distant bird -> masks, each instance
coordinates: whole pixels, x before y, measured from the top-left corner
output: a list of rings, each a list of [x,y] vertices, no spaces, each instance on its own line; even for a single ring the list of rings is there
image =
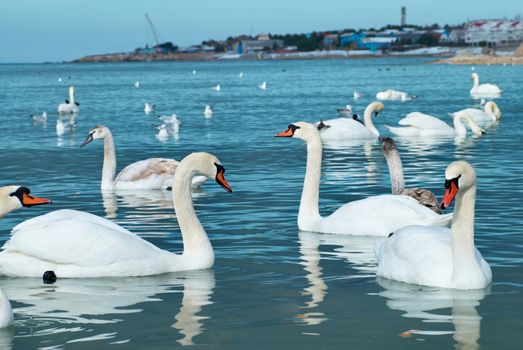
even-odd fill
[[[470,91],[470,94],[474,97],[499,97],[502,91],[497,85],[491,84],[479,84],[479,75],[475,72],[471,73],[471,78],[473,81],[473,86]]]
[[[59,104],[58,109],[58,113],[62,115],[67,114],[75,114],[79,113],[79,103],[75,101],[74,90],[75,92],[74,86],[71,85],[69,88],[69,100],[65,100],[65,103],[63,103]]]
[[[47,114],[45,111],[40,115],[31,115],[31,118],[33,122],[41,123],[45,123],[47,120]]]
[[[355,91],[354,90],[353,95],[354,100],[356,100],[364,96],[365,95],[361,92]]]
[[[345,116],[349,116],[352,115],[352,106],[349,104],[344,107],[336,109],[338,113]]]
[[[169,130],[174,133],[178,133],[181,122],[180,120],[174,112],[171,116],[160,116],[158,117],[162,122],[165,127]]]
[[[398,100],[405,101],[414,99],[417,96],[413,95],[408,95],[406,92],[389,89],[389,90],[379,92],[376,94],[376,98],[381,101],[386,100]]]
[[[134,83],[134,87],[137,88],[141,87],[140,86],[140,82],[138,81],[137,81]]]
[[[244,79],[244,73],[242,72],[240,72],[239,77],[239,79]]]
[[[195,71],[194,69],[192,72],[193,75],[196,75],[197,73],[196,69]]]
[[[149,114],[155,110],[156,106],[156,104],[152,104],[152,105],[146,102],[144,105],[144,112],[147,114]]]
[[[206,118],[211,118],[213,115],[213,110],[211,106],[210,105],[206,105],[203,113]]]
[[[160,140],[166,140],[169,136],[169,132],[166,124],[162,124],[158,126],[154,126],[156,127],[158,131],[156,135],[156,137]]]
[[[62,82],[62,78],[60,76],[58,79],[58,82]]]
[[[267,89],[267,85],[266,81],[264,81],[259,85],[258,86],[261,90],[265,90]]]
[[[220,84],[218,84],[210,89],[217,91],[221,91],[221,87]]]

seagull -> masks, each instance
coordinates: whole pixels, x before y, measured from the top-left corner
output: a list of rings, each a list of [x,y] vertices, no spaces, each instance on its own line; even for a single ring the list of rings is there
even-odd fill
[[[158,117],[162,122],[165,127],[170,129],[170,131],[174,133],[178,133],[179,131],[179,127],[181,123],[181,121],[180,121],[175,113],[174,113],[170,116],[160,116]]]
[[[221,91],[221,89],[220,84],[218,84],[210,89],[217,91]]]
[[[47,114],[45,111],[40,115],[31,115],[31,118],[33,122],[41,123],[45,123],[47,120]]]
[[[197,71],[195,70],[193,70],[192,73],[194,75],[196,75]]]
[[[140,86],[140,82],[138,81],[137,81],[134,83],[134,87],[137,88],[141,87]]]
[[[213,110],[211,106],[210,105],[206,105],[203,113],[206,118],[211,118],[213,115]]]
[[[364,96],[365,95],[361,92],[355,91],[354,90],[353,95],[354,100],[356,100]]]
[[[243,79],[244,77],[244,73],[242,72],[240,72],[239,77],[239,79]]]
[[[157,105],[153,104],[152,105],[146,102],[144,105],[144,112],[147,114],[149,114],[155,110],[156,106]]]
[[[339,113],[343,115],[352,115],[352,106],[349,104],[342,108],[338,108],[337,111]]]
[[[267,88],[267,84],[264,80],[260,85],[257,86],[262,90],[266,90]]]
[[[58,79],[58,82],[62,82],[62,78],[60,76]]]

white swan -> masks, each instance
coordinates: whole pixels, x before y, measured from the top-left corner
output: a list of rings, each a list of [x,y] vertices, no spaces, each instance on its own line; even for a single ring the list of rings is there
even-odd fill
[[[499,108],[495,102],[489,101],[484,104],[483,110],[475,108],[469,108],[461,110],[452,114],[452,117],[458,113],[463,112],[469,115],[475,123],[480,123],[480,124],[499,121],[501,118],[501,112]]]
[[[321,123],[316,123],[320,133],[321,139],[325,141],[352,139],[376,139],[380,134],[379,132],[372,122],[372,113],[376,116],[384,109],[384,105],[380,102],[373,102],[366,107],[364,114],[364,125],[358,119],[342,118],[337,118],[319,122]]]
[[[326,233],[362,235],[385,236],[397,229],[410,224],[433,225],[447,225],[452,217],[448,215],[439,215],[407,196],[387,195],[374,196],[348,203],[344,205],[327,217],[321,217],[319,213],[319,190],[321,170],[322,146],[319,132],[314,125],[304,122],[299,122],[290,125],[286,131],[278,133],[276,137],[294,137],[304,140],[307,145],[307,161],[305,177],[298,216],[298,226],[299,230]]]
[[[470,94],[474,97],[479,97],[477,98],[486,97],[499,97],[502,91],[497,85],[491,84],[479,84],[479,77],[478,73],[474,72],[471,74],[471,78],[473,81],[473,86],[470,91]]]
[[[436,197],[431,191],[421,188],[405,188],[405,184],[402,163],[396,144],[392,138],[388,137],[379,137],[379,140],[382,144],[382,150],[388,165],[392,190],[392,194],[399,195],[405,195],[411,197],[421,204],[441,215],[441,212]]]
[[[96,139],[103,139],[104,143],[104,158],[102,171],[101,190],[126,189],[166,189],[172,186],[173,177],[180,163],[174,159],[160,158],[150,158],[133,163],[125,167],[115,179],[116,165],[116,154],[114,140],[111,131],[106,126],[98,125],[91,130],[85,140],[80,147],[82,147]],[[198,187],[206,181],[206,176],[195,176],[192,183],[193,187]]]
[[[398,123],[404,127],[393,127],[386,125],[384,126],[395,135],[402,136],[466,136],[467,130],[461,120],[466,120],[473,133],[476,135],[481,135],[486,134],[484,130],[478,126],[468,114],[464,112],[457,112],[453,118],[454,128],[453,128],[441,120],[435,117],[418,112],[412,112],[398,122]]]
[[[413,95],[409,95],[406,92],[389,89],[389,90],[379,92],[376,94],[376,98],[381,101],[386,100],[393,100],[391,101],[398,100],[405,101],[414,99],[417,96]]]
[[[4,275],[26,277],[41,277],[44,271],[53,271],[58,278],[81,277],[140,276],[160,274],[170,272],[212,268],[215,261],[212,246],[202,225],[196,216],[191,197],[191,180],[197,173],[213,179],[226,190],[232,192],[224,177],[225,170],[218,159],[210,153],[191,153],[182,160],[174,177],[172,198],[183,241],[183,254],[177,254],[162,250],[111,221],[88,213],[72,210],[59,210],[27,220],[14,227],[10,239],[4,245],[0,257],[0,273]]]
[[[213,111],[212,107],[210,105],[206,105],[204,109],[203,115],[207,118],[211,118],[212,117],[214,112]]]
[[[211,90],[217,91],[221,91],[221,87],[220,84],[218,84],[210,89],[213,89]]]
[[[375,249],[378,265],[377,275],[383,277],[408,283],[446,288],[463,289],[474,289],[483,288],[490,284],[492,277],[491,269],[474,244],[474,213],[476,194],[476,175],[472,166],[464,161],[457,161],[450,164],[445,171],[445,194],[441,205],[442,209],[448,208],[456,196],[455,214],[452,223],[451,229],[445,228],[414,226],[405,227],[395,232],[388,238],[377,243]]]
[[[47,199],[37,197],[30,195],[30,191],[27,187],[19,186],[6,186],[0,188],[0,218],[15,210],[22,208],[51,203],[51,201]],[[6,295],[0,289],[0,328],[4,328],[12,325],[14,319],[11,305]]]
[[[145,114],[149,114],[155,110],[156,106],[156,104],[150,104],[146,102],[144,105],[144,110]]]
[[[69,88],[69,100],[65,100],[65,103],[63,103],[59,104],[58,109],[57,108],[59,114],[75,114],[79,113],[79,103],[75,101],[74,90],[75,92],[74,86],[71,85]]]
[[[257,86],[262,90],[266,90],[267,89],[267,85],[266,81],[263,81],[262,83]]]

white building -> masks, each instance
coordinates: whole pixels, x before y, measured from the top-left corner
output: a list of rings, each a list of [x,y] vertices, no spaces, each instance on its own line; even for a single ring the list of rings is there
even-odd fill
[[[466,24],[465,29],[465,42],[469,44],[478,44],[482,42],[494,45],[511,44],[515,44],[523,41],[523,21],[519,20],[475,20],[477,21],[472,21]]]

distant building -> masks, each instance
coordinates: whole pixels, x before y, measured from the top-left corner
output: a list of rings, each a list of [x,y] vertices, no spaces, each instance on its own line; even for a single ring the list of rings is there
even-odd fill
[[[278,50],[284,47],[284,43],[283,40],[277,39],[269,39],[265,40],[243,40],[237,41],[234,47],[234,51],[239,54],[243,54],[263,52],[269,51]]]
[[[334,48],[338,46],[339,38],[338,34],[325,34],[323,37],[323,39],[322,44],[324,48]]]
[[[452,43],[459,44],[464,44],[465,42],[465,30],[463,29],[453,29],[449,34],[448,41]]]
[[[519,20],[475,20],[467,23],[465,27],[465,41],[467,44],[478,45],[481,43],[494,46],[512,44],[516,44],[523,41],[523,21]]]

